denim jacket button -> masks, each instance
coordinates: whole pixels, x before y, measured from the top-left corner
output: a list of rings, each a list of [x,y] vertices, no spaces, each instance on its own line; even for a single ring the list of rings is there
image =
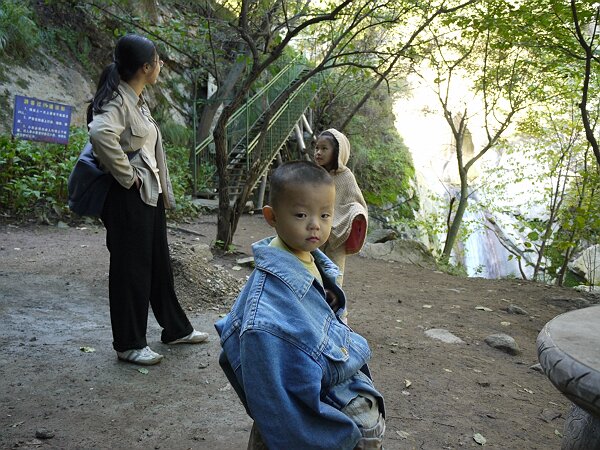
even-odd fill
[[[340,349],[345,356],[347,356],[349,354],[348,350],[344,347],[340,347]]]

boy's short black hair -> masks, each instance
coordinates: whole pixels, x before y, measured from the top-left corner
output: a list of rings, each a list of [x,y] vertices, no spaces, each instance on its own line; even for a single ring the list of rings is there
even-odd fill
[[[271,206],[275,206],[285,188],[291,185],[306,184],[317,184],[334,185],[333,177],[322,167],[311,161],[300,160],[302,161],[293,161],[287,162],[279,166],[271,175],[269,202]]]

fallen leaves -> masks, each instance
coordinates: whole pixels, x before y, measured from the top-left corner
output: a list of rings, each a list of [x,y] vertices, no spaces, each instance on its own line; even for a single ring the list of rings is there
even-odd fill
[[[403,439],[407,439],[409,437],[409,433],[405,431],[396,430],[396,434],[401,438]]]

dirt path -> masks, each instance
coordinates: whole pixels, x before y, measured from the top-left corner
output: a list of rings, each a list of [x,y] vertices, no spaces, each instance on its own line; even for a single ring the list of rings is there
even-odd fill
[[[64,448],[245,449],[251,423],[217,364],[219,345],[213,324],[233,300],[227,294],[221,298],[205,287],[195,292],[188,289],[180,294],[195,327],[211,332],[210,342],[198,346],[170,348],[159,342],[160,329],[151,316],[148,334],[150,346],[167,356],[161,364],[141,373],[136,366],[118,362],[112,349],[107,296],[108,258],[101,226],[64,227],[0,225],[0,369],[1,385],[0,448]],[[593,302],[574,291],[514,280],[465,279],[417,267],[358,257],[349,257],[345,281],[351,309],[350,324],[367,337],[375,354],[370,367],[386,399],[388,412],[386,449],[449,449],[479,447],[472,436],[479,432],[486,440],[486,449],[548,449],[560,447],[560,435],[569,403],[542,375],[529,367],[537,363],[535,339],[542,326],[558,313]],[[261,216],[243,216],[234,242],[239,253],[222,256],[208,262],[211,272],[204,280],[220,276],[228,287],[249,274],[249,269],[236,270],[236,258],[250,254],[250,243],[270,234]],[[170,242],[184,248],[211,243],[216,233],[216,217],[203,215],[197,222],[177,226],[193,232],[170,230]],[[485,336],[505,332],[514,338],[522,351],[515,357],[487,346]],[[426,329],[443,328],[465,341],[461,344],[447,344],[425,336]],[[525,315],[509,314],[504,310],[513,303],[526,311]],[[178,275],[178,286],[186,284]]]

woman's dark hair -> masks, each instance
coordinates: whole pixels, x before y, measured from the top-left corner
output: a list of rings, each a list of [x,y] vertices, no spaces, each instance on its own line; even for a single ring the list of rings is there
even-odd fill
[[[327,131],[323,131],[323,132],[319,134],[318,138],[324,138],[328,140],[332,143],[333,147],[333,155],[332,159],[331,166],[328,170],[332,170],[337,171],[339,167],[339,142],[331,132]]]
[[[114,51],[113,62],[104,69],[99,79],[96,92],[87,109],[87,124],[91,122],[94,114],[103,112],[103,106],[117,95],[120,95],[117,89],[121,80],[126,82],[130,80],[144,64],[154,65],[157,51],[154,43],[146,37],[134,34],[127,34],[119,39],[116,44]]]

